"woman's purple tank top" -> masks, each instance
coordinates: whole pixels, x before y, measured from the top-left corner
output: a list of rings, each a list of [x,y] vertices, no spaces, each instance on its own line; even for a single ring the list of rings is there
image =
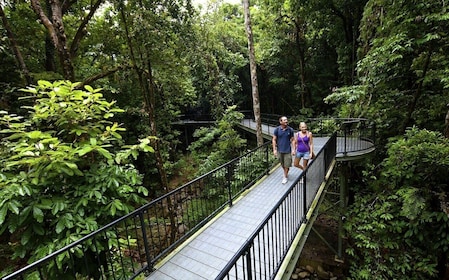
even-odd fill
[[[297,141],[297,152],[309,152],[309,142],[308,131],[305,137],[301,137],[300,134],[300,132],[298,132]]]

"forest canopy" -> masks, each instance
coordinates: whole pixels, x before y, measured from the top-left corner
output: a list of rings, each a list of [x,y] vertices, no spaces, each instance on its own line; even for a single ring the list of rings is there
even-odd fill
[[[209,168],[241,153],[253,142],[240,137],[232,127],[241,116],[238,112],[253,111],[253,89],[243,7],[220,0],[211,0],[200,9],[189,0],[84,0],[62,1],[36,0],[2,0],[0,4],[0,150],[2,164],[0,168],[0,240],[7,253],[28,261],[42,257],[45,245],[73,230],[80,236],[99,227],[92,217],[99,216],[106,220],[128,212],[138,205],[169,191],[179,174],[202,163]],[[392,279],[407,275],[408,279],[437,279],[448,275],[449,255],[448,215],[448,157],[449,117],[445,117],[449,108],[449,13],[446,1],[428,0],[340,0],[278,1],[256,0],[250,2],[251,20],[261,114],[286,115],[299,120],[315,117],[364,117],[376,126],[376,154],[370,162],[362,162],[349,184],[358,193],[357,202],[350,206],[351,217],[346,226],[350,244],[348,254],[355,265],[350,270],[352,279]],[[113,202],[84,200],[80,195],[80,204],[91,209],[86,216],[68,212],[76,210],[66,196],[72,187],[83,187],[99,173],[115,175],[93,197],[107,194]],[[183,131],[172,125],[185,116],[199,117],[207,116],[220,124],[210,129],[198,130],[191,146],[183,140]],[[56,236],[43,236],[43,216],[55,228]],[[64,178],[65,186],[55,185],[53,178]],[[189,181],[198,169],[181,178]],[[29,239],[33,232],[43,238]],[[401,257],[403,250],[414,251]],[[86,184],[75,178],[82,175]],[[409,265],[410,259],[422,260]],[[51,190],[53,199],[45,198]],[[42,198],[33,202],[34,196]]]

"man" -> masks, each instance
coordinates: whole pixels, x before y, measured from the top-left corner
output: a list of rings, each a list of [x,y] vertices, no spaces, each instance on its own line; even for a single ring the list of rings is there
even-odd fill
[[[279,120],[280,125],[275,129],[272,139],[272,143],[274,156],[278,157],[284,172],[283,181],[282,179],[282,184],[286,184],[288,180],[288,175],[289,169],[292,164],[292,157],[295,152],[292,147],[294,143],[294,130],[288,124],[288,120],[286,116],[282,116]]]

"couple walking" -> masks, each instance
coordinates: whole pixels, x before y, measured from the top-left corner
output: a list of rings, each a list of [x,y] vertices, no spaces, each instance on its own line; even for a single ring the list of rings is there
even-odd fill
[[[282,116],[279,120],[280,125],[274,130],[272,141],[273,151],[274,155],[278,158],[283,168],[283,175],[282,185],[288,182],[288,174],[290,166],[292,166],[292,157],[294,157],[294,166],[304,170],[307,166],[309,160],[313,153],[313,140],[312,133],[307,130],[307,125],[305,122],[301,122],[299,126],[299,131],[295,134],[293,129],[288,124],[288,120],[286,116]],[[303,158],[302,165],[299,163]]]

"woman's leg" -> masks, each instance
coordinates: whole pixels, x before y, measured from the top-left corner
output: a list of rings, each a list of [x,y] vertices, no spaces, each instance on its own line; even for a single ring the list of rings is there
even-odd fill
[[[307,159],[303,159],[303,168],[304,170],[307,166],[309,160]]]
[[[304,170],[304,167],[299,163],[301,159],[300,157],[295,157],[294,162],[294,166],[303,170]]]

